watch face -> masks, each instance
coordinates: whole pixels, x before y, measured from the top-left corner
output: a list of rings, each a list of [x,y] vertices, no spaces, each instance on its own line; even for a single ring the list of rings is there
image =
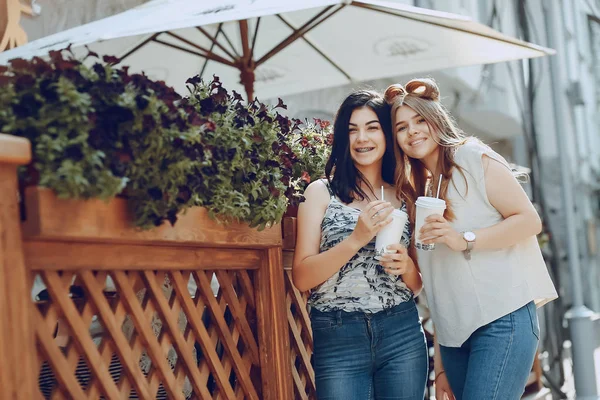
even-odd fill
[[[464,239],[469,242],[475,241],[476,237],[476,235],[472,232],[465,232],[464,235]]]

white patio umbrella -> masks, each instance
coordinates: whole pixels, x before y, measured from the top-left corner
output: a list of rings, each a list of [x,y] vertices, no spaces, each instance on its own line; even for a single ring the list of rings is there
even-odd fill
[[[164,80],[180,92],[184,90],[186,79],[199,73],[208,80],[214,74],[219,76],[226,87],[246,92],[248,97],[270,98],[361,81],[407,74],[421,75],[429,71],[461,66],[491,63],[553,54],[552,50],[512,38],[462,16],[413,7],[391,0],[226,0],[154,0],[129,11],[37,40],[26,45],[0,54],[0,64],[17,57],[27,58],[72,45],[75,51],[84,52],[81,46],[86,45],[98,53],[118,56],[134,71],[144,71],[153,78]]]

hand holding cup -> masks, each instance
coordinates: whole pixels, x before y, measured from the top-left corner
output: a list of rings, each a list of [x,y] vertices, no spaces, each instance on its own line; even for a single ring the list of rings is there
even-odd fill
[[[355,228],[351,236],[362,247],[368,244],[381,229],[392,221],[391,214],[394,209],[390,203],[382,200],[375,200],[377,201],[370,202],[364,210],[360,214]]]
[[[446,204],[444,200],[437,198],[422,196],[417,199],[416,204],[416,211],[415,230],[417,234],[415,242],[415,248],[427,251],[435,250],[435,242],[425,243],[422,240],[421,236],[422,228],[426,223],[427,218],[433,215],[443,215],[444,211],[446,208]]]
[[[419,240],[425,245],[430,245],[436,243],[443,243],[451,249],[455,251],[461,251],[465,250],[467,244],[462,235],[454,229],[442,215],[436,214],[432,214],[425,219],[425,223],[419,231]]]
[[[402,275],[410,271],[414,268],[414,264],[410,263],[407,249],[402,244],[398,243],[396,244],[391,244],[386,247],[387,252],[379,258],[380,263],[388,274],[397,275]]]

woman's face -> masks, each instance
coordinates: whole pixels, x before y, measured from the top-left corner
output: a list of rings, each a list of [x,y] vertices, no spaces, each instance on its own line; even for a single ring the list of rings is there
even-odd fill
[[[438,149],[438,145],[433,138],[429,127],[424,118],[408,106],[403,105],[396,110],[394,131],[398,145],[406,155],[412,158],[422,160],[435,153]]]
[[[356,164],[362,166],[368,166],[373,164],[382,160],[386,149],[386,144],[385,135],[376,113],[368,107],[362,107],[354,110],[349,121],[349,140],[351,157]]]

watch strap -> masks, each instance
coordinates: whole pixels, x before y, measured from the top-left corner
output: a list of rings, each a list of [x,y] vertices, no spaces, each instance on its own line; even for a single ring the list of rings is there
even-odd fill
[[[467,246],[466,250],[463,251],[463,254],[466,260],[470,260],[471,258],[471,250],[473,249],[475,241],[470,241],[468,240],[464,237],[466,232],[467,231],[463,232],[462,231],[463,237],[463,238],[467,244]]]

